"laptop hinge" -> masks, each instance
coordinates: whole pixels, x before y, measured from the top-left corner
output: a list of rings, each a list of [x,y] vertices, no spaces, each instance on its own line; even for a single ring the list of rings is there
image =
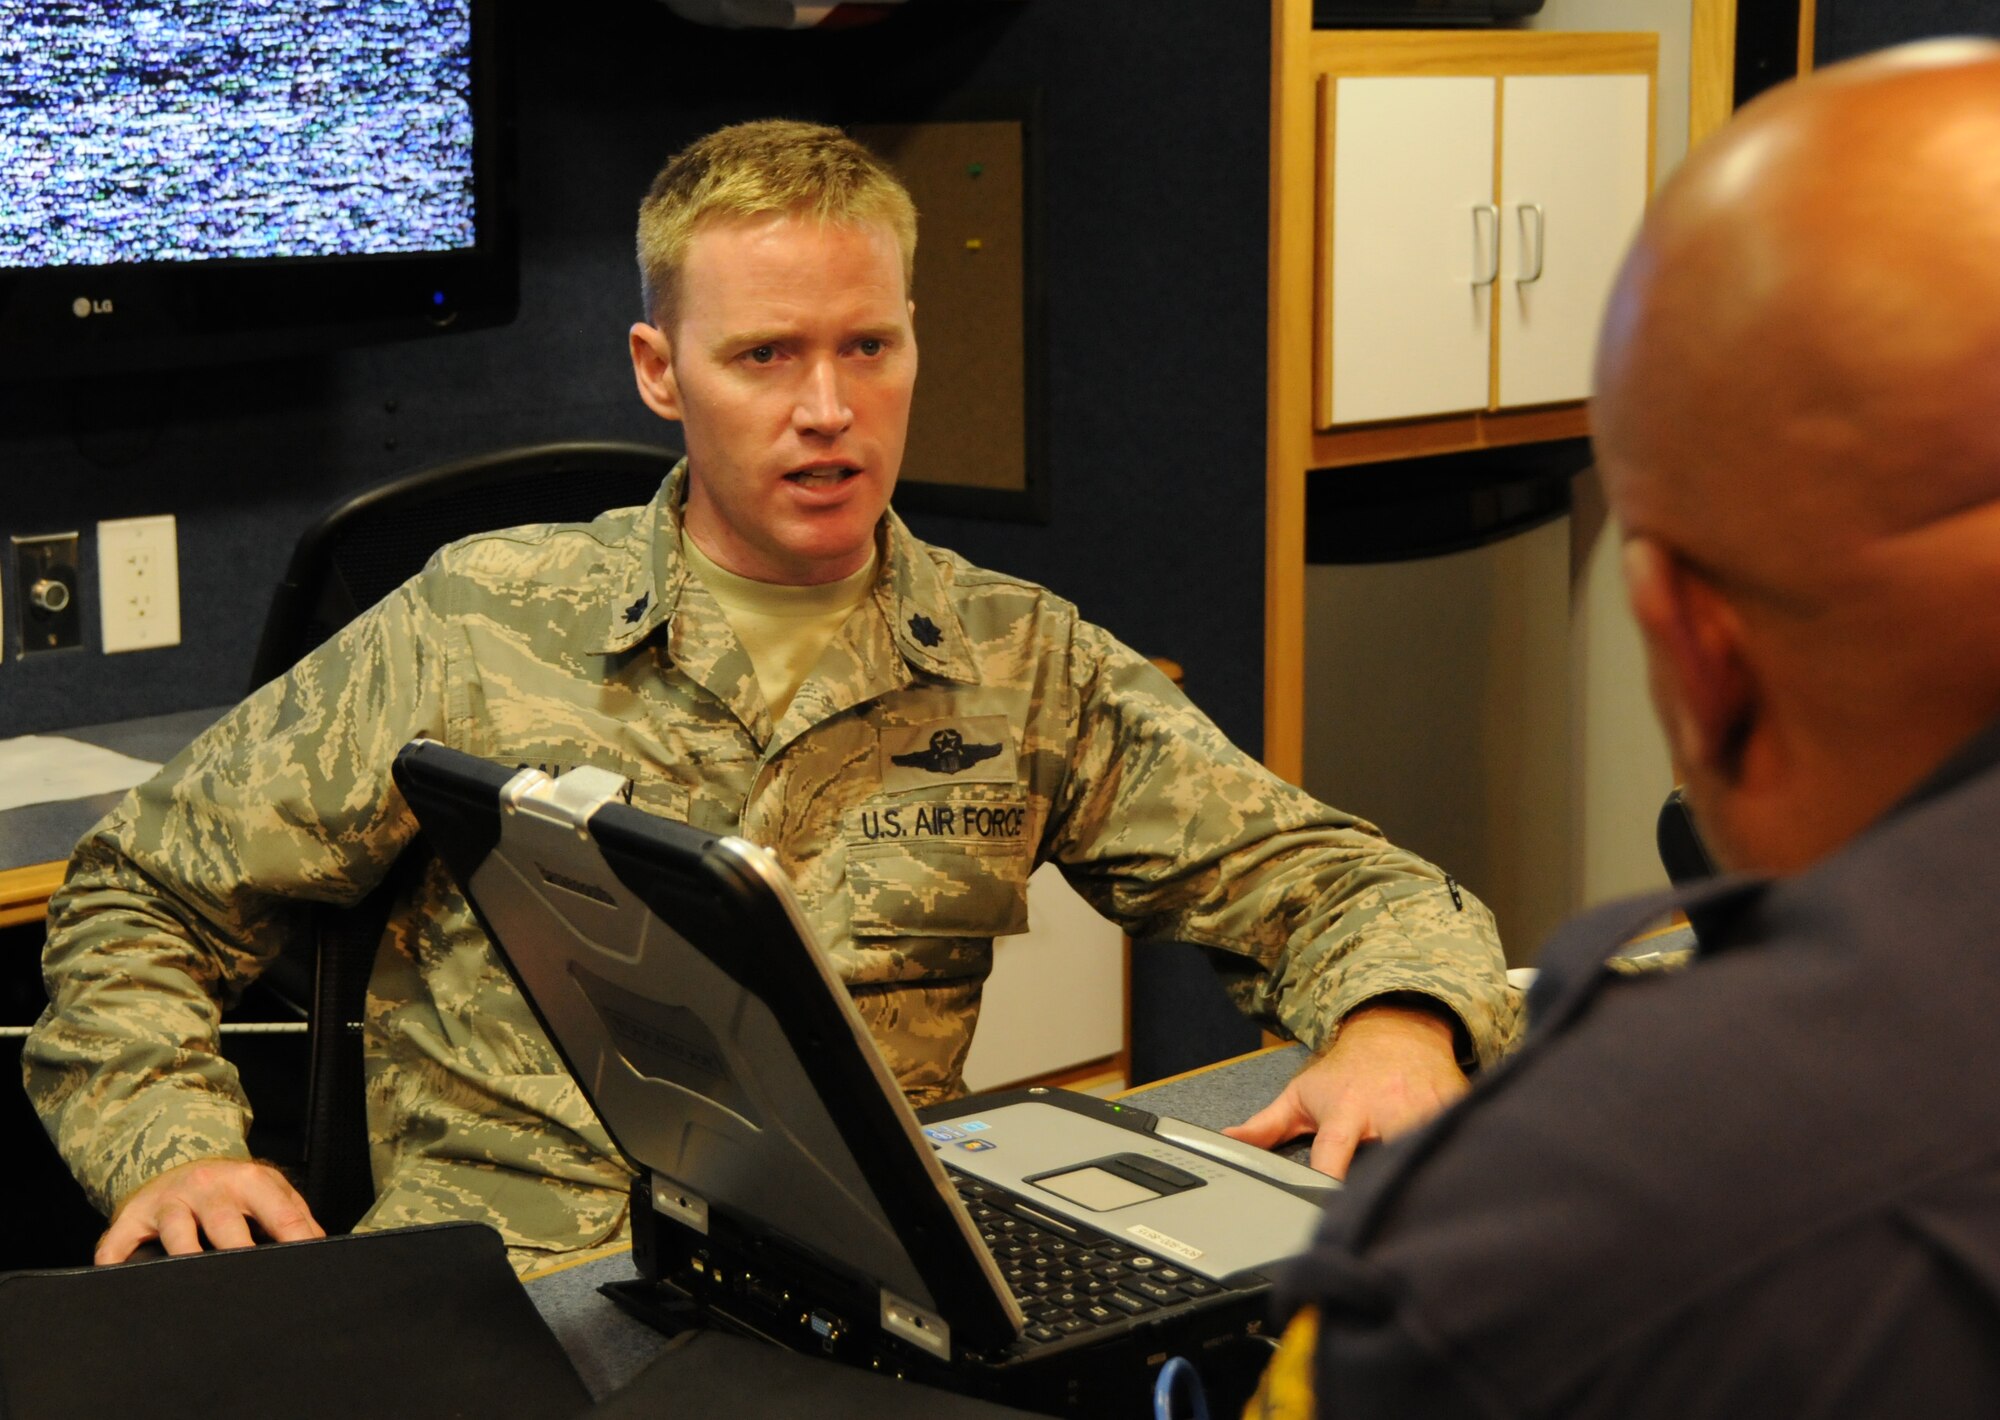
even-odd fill
[[[950,1329],[941,1317],[884,1289],[881,1293],[881,1325],[883,1329],[945,1362],[951,1359]]]
[[[650,1189],[653,1206],[656,1211],[671,1217],[704,1236],[709,1234],[709,1210],[705,1200],[667,1176],[656,1172],[650,1175]]]

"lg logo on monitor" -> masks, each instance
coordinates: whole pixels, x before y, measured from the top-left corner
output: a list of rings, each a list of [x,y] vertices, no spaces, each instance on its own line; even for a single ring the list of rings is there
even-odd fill
[[[85,296],[77,296],[71,304],[71,310],[76,318],[83,319],[95,314],[100,315],[107,315],[115,312],[111,298],[95,300]]]

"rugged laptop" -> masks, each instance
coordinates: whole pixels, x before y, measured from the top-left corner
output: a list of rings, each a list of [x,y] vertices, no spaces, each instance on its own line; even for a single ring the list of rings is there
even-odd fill
[[[912,1113],[809,927],[773,854],[740,838],[715,836],[629,807],[619,776],[585,767],[551,780],[419,740],[400,753],[394,775],[434,849],[449,866],[616,1145],[635,1169],[634,1236],[640,1276],[618,1299],[668,1326],[698,1317],[805,1350],[1032,1408],[1084,1413],[1137,1401],[1168,1354],[1216,1364],[1262,1330],[1271,1266],[1305,1248],[1332,1179],[1196,1126],[1075,1093],[1040,1088],[973,1097]]]

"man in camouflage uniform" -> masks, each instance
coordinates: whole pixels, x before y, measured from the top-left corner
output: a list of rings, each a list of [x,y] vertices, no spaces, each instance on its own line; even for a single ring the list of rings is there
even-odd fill
[[[97,1256],[111,1262],[154,1235],[173,1253],[248,1242],[247,1219],[279,1239],[319,1231],[289,1183],[245,1152],[246,1103],[214,1037],[217,1012],[282,946],[297,902],[355,903],[381,881],[415,829],[388,776],[395,750],[419,734],[509,764],[612,769],[644,809],[771,846],[913,1104],[956,1094],[996,936],[1025,929],[1028,873],[1052,859],[1091,902],[1137,935],[1183,938],[1241,954],[1243,1002],[1326,1053],[1243,1132],[1264,1143],[1318,1127],[1315,1161],[1341,1172],[1358,1139],[1397,1131],[1464,1089],[1462,1069],[1497,1057],[1514,1023],[1490,915],[1434,868],[1274,778],[1234,748],[1145,661],[1046,591],[919,543],[889,510],[917,364],[908,286],[916,219],[906,194],[869,155],[832,130],[777,122],[721,131],[673,160],[641,209],[648,322],[630,332],[641,398],[684,427],[689,455],[651,504],[575,525],[518,529],[465,540],[207,733],[86,837],[53,908],[44,970],[52,1001],[24,1055],[28,1087],[57,1144],[112,1223]],[[378,1198],[363,1227],[469,1217],[497,1227],[521,1266],[616,1237],[630,1177],[443,870],[434,860],[392,915],[369,989],[367,1091]],[[813,597],[853,587],[800,663],[800,636],[753,627],[731,599],[745,587]]]

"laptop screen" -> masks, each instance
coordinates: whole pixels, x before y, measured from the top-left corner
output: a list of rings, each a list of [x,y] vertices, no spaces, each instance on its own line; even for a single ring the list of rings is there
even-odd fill
[[[816,945],[773,855],[740,839],[717,837],[627,806],[620,777],[586,767],[553,780],[537,771],[510,769],[422,740],[400,752],[394,776],[434,849],[455,876],[565,1062],[621,1152],[649,1182],[657,1209],[702,1232],[717,1209],[742,1226],[765,1229],[942,1317],[965,1345],[1006,1342],[1021,1326],[1021,1315],[841,984]]]

